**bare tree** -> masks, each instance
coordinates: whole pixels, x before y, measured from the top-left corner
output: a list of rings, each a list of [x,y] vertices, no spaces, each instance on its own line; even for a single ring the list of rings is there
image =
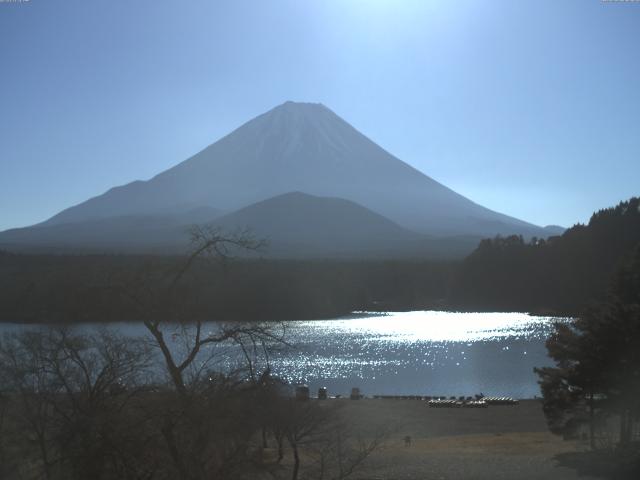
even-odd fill
[[[254,350],[259,347],[265,354],[267,344],[282,341],[283,333],[275,333],[274,324],[255,323],[240,323],[218,324],[215,331],[203,332],[203,320],[198,317],[192,317],[186,305],[188,301],[188,294],[179,289],[181,283],[199,260],[227,262],[239,251],[260,251],[267,242],[255,238],[249,230],[240,230],[227,234],[218,228],[203,226],[194,226],[190,231],[192,248],[190,253],[184,259],[180,259],[172,270],[163,274],[166,280],[163,288],[153,288],[151,278],[142,276],[137,282],[118,286],[118,290],[135,304],[145,327],[152,336],[161,353],[171,381],[176,391],[182,395],[186,395],[188,383],[186,375],[203,349],[227,343],[234,343],[242,349],[249,368],[253,368],[252,357],[248,355],[247,346]],[[179,334],[187,347],[181,358],[177,358],[177,352],[171,348],[166,332],[173,330],[174,335],[176,325],[181,327]]]
[[[10,403],[9,394],[11,393],[6,390],[8,382],[4,377],[4,369],[0,368],[0,478],[4,478],[9,475],[9,465],[7,449],[8,430],[7,426],[8,408]]]
[[[225,266],[240,251],[258,251],[266,245],[264,241],[255,239],[247,229],[227,234],[216,228],[195,227],[191,230],[192,250],[185,258],[179,259],[171,270],[153,278],[142,275],[135,284],[123,285],[119,287],[122,294],[128,297],[137,307],[144,326],[151,336],[164,362],[171,389],[166,395],[174,399],[158,407],[161,434],[176,476],[185,480],[236,475],[242,464],[247,467],[249,455],[247,451],[257,426],[263,425],[256,403],[261,389],[260,374],[269,369],[269,352],[276,345],[284,342],[284,329],[282,323],[218,323],[205,325],[204,321],[190,309],[190,291],[184,288],[185,281],[200,262],[209,261],[220,262]]]
[[[325,434],[324,440],[314,452],[316,456],[317,474],[310,477],[319,480],[342,480],[348,478],[362,468],[369,457],[383,446],[389,435],[388,431],[381,430],[368,437],[355,433],[347,423],[334,421]]]
[[[294,462],[291,480],[297,480],[301,464],[300,452],[300,448],[313,442],[322,431],[328,417],[325,409],[321,408],[318,404],[310,402],[302,402],[289,399],[287,419],[284,423],[284,429],[286,438],[291,448]]]
[[[130,338],[125,338],[103,330],[96,335],[79,334],[65,329],[35,330],[6,335],[0,343],[0,367],[9,393],[15,400],[10,407],[15,422],[13,428],[24,463],[34,466],[32,471],[25,473],[35,478],[100,478],[103,473],[125,462],[125,458],[117,448],[122,442],[123,429],[118,429],[118,424],[123,418],[121,414],[137,391],[138,379],[144,371],[150,357],[143,343]]]
[[[361,468],[370,455],[382,447],[391,431],[381,430],[364,434],[358,431],[341,410],[344,404],[340,403],[336,404],[312,401],[300,401],[287,397],[281,397],[273,405],[269,415],[271,432],[277,440],[280,435],[286,441],[292,456],[292,468],[289,476],[293,480],[300,478],[323,480],[340,480],[348,478]],[[278,449],[278,462],[283,459],[283,445],[279,442]]]

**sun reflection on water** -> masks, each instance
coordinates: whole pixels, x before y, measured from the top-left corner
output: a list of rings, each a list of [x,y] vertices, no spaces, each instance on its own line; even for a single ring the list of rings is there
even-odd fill
[[[468,313],[425,311],[380,313],[356,312],[349,316],[331,320],[288,322],[288,337],[293,346],[292,350],[276,357],[273,362],[276,372],[293,383],[305,382],[314,387],[322,384],[338,390],[347,390],[348,385],[358,385],[378,394],[432,394],[436,391],[460,394],[482,391],[498,394],[530,397],[539,393],[532,367],[548,364],[544,342],[557,318],[532,316],[524,313]]]
[[[294,329],[322,331],[326,333],[349,334],[361,334],[374,341],[393,341],[414,342],[418,341],[453,342],[468,342],[509,337],[527,338],[538,334],[553,322],[553,317],[538,317],[523,313],[468,313],[433,311],[413,311],[409,312],[374,313],[358,312],[354,315],[333,320],[289,322]]]

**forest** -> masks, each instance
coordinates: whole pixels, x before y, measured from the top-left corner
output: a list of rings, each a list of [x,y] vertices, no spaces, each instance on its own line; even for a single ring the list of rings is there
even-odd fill
[[[614,207],[596,211],[586,225],[577,224],[558,237],[526,240],[520,236],[498,237],[483,240],[474,252],[462,261],[403,260],[286,260],[233,258],[229,256],[197,258],[182,282],[185,313],[189,318],[250,321],[329,318],[360,310],[389,311],[440,309],[467,311],[521,311],[553,315],[578,315],[585,306],[605,298],[611,277],[640,241],[640,199],[632,198]],[[132,297],[159,292],[184,260],[184,256],[122,255],[34,255],[0,252],[0,321],[58,323],[99,322],[137,320]]]
[[[441,308],[454,266],[449,263],[394,261],[367,262],[326,260],[310,261],[256,260],[211,261],[198,259],[181,287],[189,298],[190,318],[229,320],[276,320],[329,318],[360,310],[396,310]],[[17,255],[0,253],[0,320],[18,322],[72,323],[135,320],[135,310],[128,293],[158,291],[182,261],[182,257],[99,255]]]
[[[606,208],[594,213],[587,225],[578,224],[566,231],[562,236],[526,241],[520,236],[500,237],[483,240],[475,251],[462,262],[455,274],[448,301],[451,307],[464,310],[503,311],[517,310],[539,313],[577,315],[588,305],[604,299],[614,273],[627,261],[635,246],[640,243],[640,199],[634,197],[611,208]]]

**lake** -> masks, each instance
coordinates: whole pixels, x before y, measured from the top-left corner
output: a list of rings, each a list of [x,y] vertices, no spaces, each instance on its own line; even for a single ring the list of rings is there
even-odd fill
[[[428,311],[372,313],[363,312],[332,320],[292,321],[286,323],[287,339],[292,348],[274,354],[271,359],[272,371],[292,383],[307,383],[314,393],[321,386],[327,387],[330,394],[347,394],[352,387],[359,387],[365,395],[435,395],[440,396],[484,394],[488,396],[510,396],[518,398],[531,398],[540,394],[533,367],[551,365],[544,344],[556,321],[567,319],[533,316],[521,313],[467,313]],[[110,326],[132,336],[145,334],[144,327],[134,323],[123,323]],[[0,324],[0,332],[29,327],[12,324]]]

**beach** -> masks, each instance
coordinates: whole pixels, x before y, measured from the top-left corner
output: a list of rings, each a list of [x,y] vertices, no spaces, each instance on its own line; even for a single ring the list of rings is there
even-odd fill
[[[588,446],[582,441],[566,441],[548,431],[540,402],[536,400],[524,400],[513,406],[491,406],[487,408],[429,408],[426,401],[419,400],[365,399],[357,401],[340,399],[327,401],[342,403],[341,413],[347,421],[353,422],[365,437],[386,429],[391,432],[382,447],[372,455],[354,478],[367,479],[535,479],[554,480],[596,478],[579,476],[571,469],[563,466],[555,457],[569,452],[584,451]],[[411,437],[410,445],[406,444],[405,437]]]

